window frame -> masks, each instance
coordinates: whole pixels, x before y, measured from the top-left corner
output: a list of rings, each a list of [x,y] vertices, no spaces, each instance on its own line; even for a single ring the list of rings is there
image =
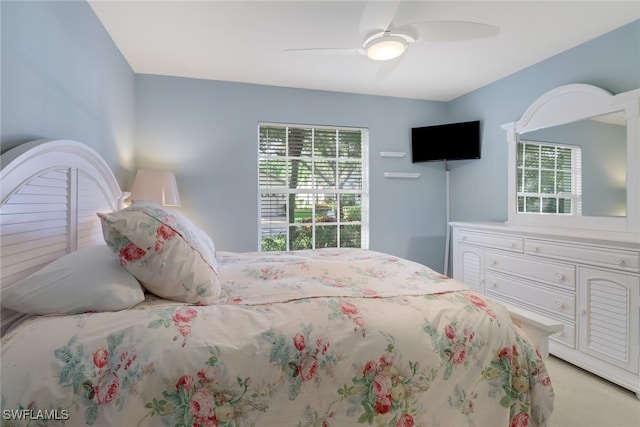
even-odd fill
[[[336,247],[341,247],[341,227],[347,225],[360,225],[360,248],[369,249],[369,128],[359,127],[319,125],[273,122],[258,122],[257,131],[258,217],[258,251],[269,251],[263,249],[263,232],[274,227],[272,222],[264,222],[263,213],[263,194],[282,194],[285,204],[285,209],[282,216],[285,221],[281,227],[286,229],[286,250],[296,250],[291,248],[291,227],[311,226],[312,234],[312,249],[316,249],[316,231],[319,226],[336,226]],[[302,188],[288,188],[286,184],[281,187],[262,187],[262,162],[269,159],[281,159],[287,164],[292,159],[299,159],[312,165],[310,178],[311,186]],[[312,133],[311,155],[290,156],[288,138],[284,144],[285,156],[261,154],[261,130],[265,127],[283,128],[287,139],[290,128],[306,130]],[[316,188],[316,181],[315,168],[319,159],[335,161],[336,165],[359,158],[356,162],[360,167],[361,188],[357,189],[323,188]],[[321,131],[350,132],[360,132],[360,156],[352,158],[340,156],[339,137],[335,141],[335,157],[326,157],[316,156],[314,150],[315,134],[317,130]],[[336,220],[332,222],[317,221],[315,196],[320,195],[330,195],[335,197],[336,211],[341,213],[340,198],[346,194],[360,195],[360,221],[343,221],[340,213],[336,216]],[[315,199],[311,204],[311,222],[290,222],[290,207],[289,198],[291,194],[310,196]],[[286,170],[285,183],[289,182],[289,170]]]
[[[516,143],[516,210],[517,214],[532,214],[574,216],[582,216],[582,163],[581,146],[544,141],[521,138]],[[541,154],[537,155],[539,160],[537,167],[526,166],[526,155],[519,156],[521,145],[524,152],[527,146],[537,146],[541,152],[544,148],[550,148],[555,151],[559,149],[570,149],[571,164],[569,168],[559,168],[556,160],[553,168],[544,167]],[[558,173],[570,171],[571,177],[570,193],[558,191]],[[542,176],[544,171],[553,173],[553,183],[556,189],[554,193],[546,193],[542,191]],[[523,190],[526,186],[525,171],[537,171],[537,192]],[[549,199],[555,199],[555,212],[543,212],[544,198]],[[569,200],[571,204],[571,212],[559,212],[560,199]],[[538,199],[539,211],[526,210],[527,199]],[[521,210],[520,198],[524,198],[524,204],[525,210]],[[518,187],[522,179],[523,191]]]

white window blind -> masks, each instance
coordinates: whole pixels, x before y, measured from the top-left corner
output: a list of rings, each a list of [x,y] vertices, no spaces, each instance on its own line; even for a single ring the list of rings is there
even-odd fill
[[[351,247],[368,248],[368,129],[356,128],[259,123],[258,166],[260,197],[259,209],[260,227],[260,249],[264,251],[310,249],[329,247]]]
[[[544,142],[522,140],[518,142],[517,157],[517,186],[518,212],[525,213],[547,213],[571,215],[582,215],[582,208],[581,147]]]

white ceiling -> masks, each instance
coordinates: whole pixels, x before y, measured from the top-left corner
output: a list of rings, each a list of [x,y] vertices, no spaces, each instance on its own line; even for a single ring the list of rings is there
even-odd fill
[[[130,65],[136,73],[164,75],[409,98],[448,101],[640,18],[640,1],[441,1],[404,1],[400,2],[303,0],[275,1],[167,0],[89,0],[90,5]],[[384,29],[391,19],[395,26],[416,22],[434,20],[458,20],[479,22],[499,27],[500,33],[493,38],[453,42],[432,42],[418,39],[399,60],[382,63],[373,61],[361,55],[309,54],[283,52],[287,49],[322,47],[333,48],[358,48],[374,29]]]

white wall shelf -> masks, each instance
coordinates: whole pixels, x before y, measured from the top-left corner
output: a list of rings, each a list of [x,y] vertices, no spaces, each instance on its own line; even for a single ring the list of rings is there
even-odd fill
[[[392,178],[411,179],[415,179],[419,178],[421,174],[419,173],[415,173],[395,172],[384,172],[384,177],[387,178]]]
[[[406,156],[406,153],[404,152],[394,152],[386,151],[383,151],[379,152],[380,157],[391,158],[402,158]]]

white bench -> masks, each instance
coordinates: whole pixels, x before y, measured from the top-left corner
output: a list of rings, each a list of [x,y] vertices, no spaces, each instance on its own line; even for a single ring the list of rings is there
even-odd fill
[[[502,302],[501,303],[507,308],[514,323],[523,330],[538,348],[543,357],[547,358],[549,354],[549,335],[556,333],[562,330],[564,326],[561,322],[528,310]]]

